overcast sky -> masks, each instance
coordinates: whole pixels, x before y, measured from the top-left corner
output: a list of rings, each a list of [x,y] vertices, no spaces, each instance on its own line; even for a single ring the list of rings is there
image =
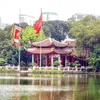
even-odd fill
[[[38,18],[40,14],[40,10],[42,7],[42,11],[45,12],[55,12],[59,15],[59,19],[62,20],[67,20],[67,18],[68,18],[75,14],[75,13],[79,13],[88,14],[100,15],[100,0],[0,0],[0,16],[2,20],[3,23],[10,23],[19,22],[18,19],[19,10],[21,7],[21,12],[22,14],[26,14]]]

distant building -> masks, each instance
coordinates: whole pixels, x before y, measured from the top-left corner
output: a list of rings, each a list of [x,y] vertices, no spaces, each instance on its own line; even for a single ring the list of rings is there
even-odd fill
[[[75,17],[76,21],[81,20],[85,17],[89,15],[91,15],[93,14],[87,14],[77,13],[74,15],[72,16]],[[100,19],[100,16],[96,15],[93,15],[94,16],[99,19]]]
[[[55,12],[43,12],[43,21],[49,21],[58,20],[58,14]]]
[[[73,15],[75,17],[76,21],[81,20],[88,15],[90,14],[88,14],[76,13],[77,14]]]
[[[1,17],[0,20],[0,25],[2,22],[1,21]]]
[[[0,23],[0,28],[3,29],[7,26],[8,26],[8,24],[2,23]]]
[[[9,25],[6,23],[2,23],[1,17],[0,19],[0,28],[3,29],[7,26]]]
[[[31,16],[24,14],[20,14],[19,17],[19,22],[22,23],[20,22],[25,22],[29,24],[29,25],[33,25],[35,21],[35,18],[32,16]]]

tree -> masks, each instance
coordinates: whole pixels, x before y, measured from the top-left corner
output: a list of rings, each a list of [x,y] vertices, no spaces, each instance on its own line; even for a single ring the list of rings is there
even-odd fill
[[[91,54],[89,58],[88,59],[88,60],[92,67],[93,66],[96,68],[94,69],[99,68],[96,66],[100,66],[99,60],[100,56],[100,48],[99,50],[100,46],[100,19],[98,19],[95,17],[90,15],[88,16],[87,16],[83,19],[82,20],[71,23],[70,24],[70,28],[71,26],[69,33],[70,37],[75,38],[77,41],[77,48],[81,48],[86,50],[88,47],[91,51]]]
[[[23,31],[21,35],[21,43],[22,43],[22,46],[28,46],[33,43],[32,42],[37,42],[37,41],[40,41],[40,39],[44,40],[46,38],[43,31],[42,31],[39,34],[36,34],[34,29],[33,29],[33,27],[30,26],[27,26]],[[41,35],[41,36],[40,36]],[[40,37],[41,37],[41,38]]]
[[[4,58],[0,58],[0,66],[6,65],[6,60]]]
[[[77,46],[80,48],[88,48],[93,49],[93,44],[98,43],[100,38],[99,34],[100,36],[100,20],[95,18],[94,16],[89,16],[91,15],[87,16],[83,19],[82,20],[71,23],[70,24],[70,28],[71,26],[69,33],[70,37],[75,38],[76,38],[77,42]]]
[[[44,32],[48,38],[49,37],[50,37],[55,39],[59,41],[64,40],[65,39],[67,34],[68,34],[69,28],[69,26],[67,22],[61,21],[47,21],[49,22],[44,22],[43,24],[43,28]]]
[[[14,46],[10,45],[9,44],[5,50],[6,50],[4,53],[6,58],[5,58],[8,64],[11,64],[18,65],[18,53],[19,53],[17,48]]]
[[[88,61],[90,65],[91,66],[96,70],[100,70],[100,46],[95,45],[94,48],[94,49],[91,53],[91,55],[88,59]]]
[[[32,55],[28,53],[25,49],[22,48],[21,51],[21,66],[29,66],[29,65],[32,61]],[[31,65],[32,65],[32,64],[31,63]]]
[[[5,58],[5,53],[6,49],[9,44],[7,43],[9,43],[8,36],[7,32],[2,29],[0,29],[0,58],[4,58],[5,60],[6,56]]]
[[[76,21],[76,17],[73,15],[72,17],[67,20],[69,21],[67,22],[72,23]]]
[[[21,25],[24,29],[28,26],[30,25],[26,24],[28,23],[22,22],[18,24]]]

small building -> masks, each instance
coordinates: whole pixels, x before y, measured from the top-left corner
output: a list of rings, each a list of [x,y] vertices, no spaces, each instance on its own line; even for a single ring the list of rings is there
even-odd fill
[[[34,42],[32,45],[32,47],[27,49],[27,51],[33,55],[33,60],[31,61],[35,62],[36,66],[43,67],[51,67],[49,66],[54,67],[54,63],[55,61],[59,61],[59,62],[62,67],[66,67],[67,66],[66,63],[68,61],[72,61],[73,59],[73,57],[71,55],[73,51],[75,46],[73,45],[73,41],[69,40],[71,41],[64,41],[60,42],[55,40],[51,38],[47,38],[49,39],[46,39],[42,41],[38,42]]]

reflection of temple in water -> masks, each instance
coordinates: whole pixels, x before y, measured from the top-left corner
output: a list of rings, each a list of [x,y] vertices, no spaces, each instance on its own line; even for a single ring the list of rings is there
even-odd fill
[[[8,79],[6,76],[4,80],[3,78],[0,82],[0,84],[6,85],[9,91],[10,89],[11,93],[16,93],[13,96],[13,98],[17,98],[17,99],[18,100],[20,100],[20,98],[24,98],[23,95],[19,97],[18,94],[25,93],[26,93],[27,98],[29,98],[30,100],[75,100],[74,98],[75,94],[74,90],[75,91],[79,88],[78,83],[78,78],[80,78],[83,76],[79,75],[45,75],[47,74],[43,75],[42,74],[40,75],[35,75],[31,77],[23,77],[25,76],[21,77],[20,76],[16,77],[9,77]],[[6,93],[5,88],[3,88],[5,93]],[[30,94],[31,92],[31,95],[28,96],[28,94]],[[13,100],[17,100],[16,99],[13,99]],[[30,99],[30,98],[32,98],[34,99]]]

